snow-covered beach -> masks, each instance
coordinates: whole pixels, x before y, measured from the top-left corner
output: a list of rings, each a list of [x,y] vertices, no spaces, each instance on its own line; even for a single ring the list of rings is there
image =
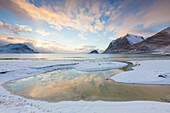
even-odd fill
[[[170,60],[151,60],[147,61],[130,61],[134,64],[136,64],[136,66],[132,68],[135,69],[132,71],[120,73],[116,75],[111,77],[110,79],[117,81],[115,82],[129,83],[146,84],[170,84]]]
[[[35,75],[46,72],[64,68],[74,68],[78,70],[85,71],[91,71],[107,69],[119,68],[127,65],[126,63],[116,62],[94,62],[96,63],[88,62],[68,62],[32,61],[4,61],[6,60],[0,62],[0,72],[5,72],[2,74],[0,74],[0,85],[1,83],[0,90],[1,90],[0,97],[0,112],[5,113],[19,113],[17,112],[25,113],[32,112],[38,113],[42,112],[63,113],[80,113],[78,112],[87,113],[105,113],[103,112],[112,113],[137,113],[135,112],[142,113],[169,113],[170,111],[169,107],[170,103],[151,101],[127,101],[123,102],[123,101],[119,102],[93,101],[94,102],[88,101],[63,101],[55,103],[51,103],[44,101],[40,101],[31,99],[27,99],[20,96],[16,96],[5,89],[2,85],[3,84],[8,81]],[[130,61],[134,64],[138,64],[134,68],[134,70],[126,72],[120,73],[110,78],[119,82],[129,83],[156,84],[170,84],[170,78],[168,77],[166,78],[158,77],[159,74],[169,73],[170,61],[168,60],[152,60],[147,61]],[[145,77],[147,73],[150,77]],[[138,76],[133,76],[136,75]]]

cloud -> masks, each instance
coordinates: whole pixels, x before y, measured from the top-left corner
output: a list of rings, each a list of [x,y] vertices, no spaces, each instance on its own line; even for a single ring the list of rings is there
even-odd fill
[[[25,37],[21,37],[9,35],[0,35],[0,46],[1,46],[11,43],[24,43],[26,44],[31,48],[37,51],[42,52],[50,52],[59,53],[72,52],[72,51],[67,49],[66,46],[59,43],[54,42],[56,41],[39,40],[32,39]]]
[[[9,44],[8,40],[4,40],[4,39],[0,37],[0,46],[3,46]]]
[[[15,38],[10,37],[6,37],[10,40],[13,40]]]
[[[82,45],[78,48],[75,48],[75,51],[78,52],[89,52],[95,49],[97,47],[93,45]]]
[[[101,40],[99,39],[95,39],[96,42],[99,42]]]
[[[14,27],[7,23],[4,23],[0,21],[0,29],[6,29],[12,31],[14,32],[12,33],[18,34],[20,32],[32,32],[32,28],[29,27],[25,25],[20,25],[16,24],[17,26],[18,27]]]
[[[102,23],[98,18],[95,22],[95,26],[94,29],[96,29],[100,31],[104,29],[104,22],[105,24],[104,20]]]
[[[85,38],[84,34],[78,34],[79,37],[83,40],[88,40],[88,38]]]
[[[24,29],[29,32],[32,32],[32,28],[29,27],[25,25],[22,25],[16,24],[18,27]]]
[[[116,38],[115,36],[111,36],[109,37],[108,38],[108,39],[113,40],[117,39]]]
[[[51,34],[50,33],[45,31],[46,30],[42,30],[38,29],[34,32],[36,32],[43,36],[47,36]]]
[[[61,31],[63,28],[63,27],[59,25],[57,26],[52,25],[49,27],[59,30],[57,31]]]
[[[170,8],[169,6],[170,2],[169,0],[152,0],[143,2],[143,0],[139,0],[137,1],[133,0],[129,0],[129,1],[124,2],[118,9],[114,10],[114,15],[111,16],[109,20],[110,25],[109,23],[106,27],[107,30],[113,31],[115,32],[115,36],[119,37],[124,35],[128,33],[130,33],[138,35],[152,35],[160,30],[159,28],[162,26],[164,26],[168,27],[170,24],[170,15],[168,15]]]
[[[92,50],[96,50],[100,52],[101,53],[105,50],[97,49],[97,47],[93,45],[81,45],[77,48],[75,48],[74,52],[83,53],[88,53],[92,51]]]
[[[125,28],[120,29],[122,30],[118,30],[115,36],[119,37],[122,36],[123,36],[129,33],[129,34],[133,34],[141,36],[145,35],[143,36],[148,36],[152,35],[156,32],[158,32],[156,30],[149,28],[134,28],[132,27],[127,29]],[[115,39],[114,36],[112,38]],[[111,38],[110,36],[109,39],[111,39]]]
[[[84,38],[84,34],[78,34],[78,36],[82,38],[83,36]]]
[[[74,0],[66,0],[64,4],[62,1],[62,6],[59,1],[57,3],[61,5],[54,5],[48,6],[47,4],[43,4],[42,2],[42,6],[38,7],[37,7],[33,4],[30,3],[25,0],[11,0],[5,1],[7,0],[1,0],[0,3],[0,8],[6,9],[7,10],[15,14],[15,15],[23,19],[28,20],[28,19],[38,21],[46,21],[51,27],[57,29],[57,30],[61,30],[64,28],[62,27],[69,28],[73,28],[77,30],[82,32],[86,32],[97,33],[96,29],[97,30],[101,30],[103,29],[102,25],[103,23],[98,22],[98,18],[102,16],[103,11],[100,10],[102,6],[100,2],[101,1],[92,1]],[[97,19],[97,21],[96,25],[92,25],[96,21]],[[28,18],[22,18],[23,17],[30,17]]]
[[[89,40],[86,38],[80,38],[83,40]]]
[[[112,2],[109,0],[70,0],[58,1],[54,4],[47,4],[42,0],[42,2],[39,2],[39,6],[32,4],[26,0],[0,0],[0,8],[2,8],[25,20],[29,21],[44,22],[48,23],[50,27],[60,31],[64,29],[74,29],[83,33],[88,32],[96,34],[102,31],[109,33],[114,33],[116,37],[119,37],[129,33],[140,35],[151,35],[155,33],[160,30],[161,30],[162,26],[167,28],[170,24],[170,17],[169,13],[170,9],[169,4],[170,4],[170,0],[120,0]],[[20,26],[21,29],[25,26]],[[45,34],[46,36],[49,34]]]

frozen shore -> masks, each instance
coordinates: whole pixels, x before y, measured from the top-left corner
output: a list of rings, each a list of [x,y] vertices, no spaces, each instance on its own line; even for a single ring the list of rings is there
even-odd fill
[[[132,68],[134,69],[131,71],[120,73],[116,75],[109,78],[117,82],[127,83],[131,83],[146,84],[170,84],[170,75],[169,77],[170,71],[170,60],[152,60],[148,61],[130,61],[134,64],[136,64],[136,66]]]
[[[43,112],[62,113],[105,113],[133,113],[137,113],[135,112],[142,113],[169,113],[170,111],[169,107],[170,103],[159,102],[151,101],[135,101],[117,102],[113,102],[97,101],[93,102],[85,101],[64,101],[56,103],[49,103],[44,101],[40,101],[28,99],[18,96],[12,94],[5,89],[2,85],[4,83],[11,80],[22,78],[35,75],[49,71],[52,71],[57,69],[68,68],[74,68],[78,70],[85,71],[93,71],[98,70],[118,68],[123,67],[127,65],[126,63],[116,62],[109,63],[107,62],[99,62],[95,63],[83,62],[44,62],[12,61],[0,61],[0,72],[3,72],[0,75],[0,91],[1,89],[0,96],[0,113],[28,113],[32,112],[39,113]],[[138,77],[133,75],[132,79],[127,77],[131,75],[127,73],[136,73],[141,76],[142,80],[141,83],[163,83],[161,80],[167,80],[166,83],[167,85],[169,78],[164,78],[158,77],[154,74],[159,74],[168,73],[170,62],[169,60],[157,60],[153,61],[131,61],[140,65],[133,68],[135,70],[122,73],[116,75],[111,79],[116,79],[114,77],[118,77],[118,75],[123,76],[116,80],[119,80],[119,82],[126,82],[125,80],[131,80],[131,82],[140,80]],[[146,78],[146,71],[153,76],[147,77]],[[157,64],[166,65],[162,67]],[[127,75],[126,79],[123,79],[125,75]],[[140,69],[144,69],[141,72]],[[155,67],[150,67],[153,66]]]

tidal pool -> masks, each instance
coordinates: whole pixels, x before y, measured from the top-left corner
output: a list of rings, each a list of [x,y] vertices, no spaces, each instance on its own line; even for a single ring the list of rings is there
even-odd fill
[[[140,100],[144,100],[161,101],[170,102],[170,86],[166,85],[150,85],[130,84],[126,84],[114,82],[113,80],[108,80],[109,77],[121,72],[127,71],[131,70],[131,66],[129,63],[129,65],[123,68],[103,71],[87,72],[78,71],[74,69],[62,69],[50,72],[43,73],[38,75],[26,78],[15,80],[9,82],[4,85],[8,90],[17,95],[23,96],[24,97],[33,99],[46,101],[50,102],[69,101],[79,101],[77,100],[94,101],[100,100],[107,101],[119,101]]]

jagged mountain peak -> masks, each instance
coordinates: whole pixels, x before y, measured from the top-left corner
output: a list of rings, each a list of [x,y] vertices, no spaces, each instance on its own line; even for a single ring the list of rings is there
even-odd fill
[[[135,35],[130,34],[126,34],[125,36],[118,38],[117,39],[112,41],[108,47],[104,52],[105,53],[112,52],[110,51],[114,50],[118,51],[123,50],[127,48],[131,45],[133,45],[141,42],[145,39],[143,37]]]
[[[128,40],[131,45],[139,43],[145,39],[141,36],[139,36],[131,34],[127,34],[123,37],[126,38]]]
[[[161,31],[150,37],[146,38],[146,40],[144,40],[144,38],[140,36],[138,36],[131,34],[127,34],[124,36],[112,41],[108,47],[104,52],[105,53],[159,53],[161,52],[166,53],[170,53],[170,49],[169,51],[170,45],[170,27],[167,28]]]
[[[127,41],[130,42],[128,43],[132,45],[135,44],[139,43],[145,39],[141,36],[139,36],[132,34],[126,34],[126,35],[121,37],[114,40],[113,39],[111,43],[113,46],[116,42],[116,41],[120,40],[127,39]]]

